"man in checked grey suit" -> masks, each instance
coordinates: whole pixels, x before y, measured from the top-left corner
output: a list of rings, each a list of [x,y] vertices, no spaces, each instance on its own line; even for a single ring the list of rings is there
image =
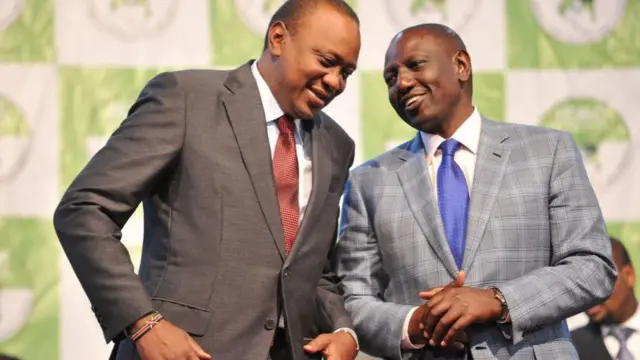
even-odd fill
[[[352,170],[346,189],[335,267],[364,352],[387,359],[577,359],[565,319],[609,297],[616,274],[603,217],[572,137],[567,133],[538,127],[498,123],[482,117],[472,103],[471,62],[462,40],[450,28],[435,24],[424,24],[406,29],[395,36],[386,53],[384,74],[392,106],[403,120],[419,131],[415,138]]]
[[[56,211],[54,223],[62,245],[90,301],[107,341],[115,342],[113,357],[119,360],[142,359],[289,360],[299,360],[324,354],[327,360],[353,360],[357,352],[357,337],[328,267],[337,232],[338,204],[354,154],[354,142],[322,109],[345,89],[347,79],[356,67],[360,47],[359,20],[351,8],[341,0],[287,0],[272,17],[261,58],[230,71],[192,70],[159,74],[146,85],[124,122],[72,183]],[[144,207],[145,226],[143,250],[139,276],[135,274],[126,249],[120,241],[121,229],[141,201]],[[162,315],[165,319],[152,326]]]

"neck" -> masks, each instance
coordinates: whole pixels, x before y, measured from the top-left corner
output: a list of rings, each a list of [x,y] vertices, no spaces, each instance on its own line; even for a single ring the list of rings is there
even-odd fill
[[[633,317],[636,312],[638,308],[638,302],[636,298],[632,294],[631,300],[625,303],[625,304],[620,310],[620,316],[618,320],[621,324],[627,321],[632,317]]]
[[[278,91],[279,86],[278,73],[274,61],[267,52],[264,52],[261,57],[257,61],[257,67],[260,74],[268,86],[271,92],[278,103],[278,104],[282,109],[282,104],[280,99],[280,95]]]
[[[439,122],[440,126],[436,133],[445,139],[449,139],[472,114],[474,110],[472,103],[465,101],[461,101],[457,107],[448,115],[448,119]]]

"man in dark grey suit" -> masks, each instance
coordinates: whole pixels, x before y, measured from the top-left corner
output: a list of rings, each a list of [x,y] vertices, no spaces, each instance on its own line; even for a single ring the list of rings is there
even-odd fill
[[[148,82],[122,124],[71,184],[56,211],[54,221],[60,241],[88,297],[107,340],[117,343],[112,357],[122,360],[138,358],[147,359],[300,359],[322,355],[327,359],[354,359],[358,346],[352,323],[327,266],[334,245],[339,201],[354,154],[354,143],[344,131],[320,110],[344,90],[348,76],[355,70],[360,47],[359,20],[351,8],[342,0],[289,0],[274,14],[266,36],[263,56],[232,71],[191,70],[160,74]],[[137,277],[125,247],[120,241],[122,228],[141,201],[144,208],[145,233],[140,271]]]

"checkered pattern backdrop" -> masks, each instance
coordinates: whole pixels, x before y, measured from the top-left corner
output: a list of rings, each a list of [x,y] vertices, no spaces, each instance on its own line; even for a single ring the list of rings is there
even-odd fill
[[[119,123],[147,80],[160,71],[190,67],[231,68],[259,55],[269,17],[282,0],[0,0],[0,351],[29,360],[105,359],[108,352],[84,294],[59,247],[51,223],[52,213],[63,190]],[[640,39],[640,0],[350,0],[361,17],[363,42],[360,66],[343,95],[326,110],[357,140],[357,164],[412,136],[414,132],[396,117],[387,100],[381,72],[384,52],[395,31],[420,22],[443,22],[458,31],[469,46],[474,69],[475,103],[483,114],[501,121],[543,125],[571,131],[580,146],[612,234],[619,235],[632,251],[632,257],[640,265],[640,192],[634,182],[640,167]],[[136,213],[124,230],[124,239],[136,264],[140,258],[141,216]]]

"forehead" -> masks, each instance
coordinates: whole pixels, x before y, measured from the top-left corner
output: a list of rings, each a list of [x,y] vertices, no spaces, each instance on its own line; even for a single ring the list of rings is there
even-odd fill
[[[385,56],[385,66],[389,66],[395,63],[401,63],[416,56],[429,56],[444,55],[446,50],[442,43],[436,37],[425,31],[413,30],[414,31],[403,32],[394,37],[391,42]]]
[[[320,5],[303,17],[298,25],[297,34],[305,44],[323,52],[332,52],[337,54],[352,62],[356,62],[360,46],[360,35],[359,28],[356,22],[347,15],[327,5]]]

